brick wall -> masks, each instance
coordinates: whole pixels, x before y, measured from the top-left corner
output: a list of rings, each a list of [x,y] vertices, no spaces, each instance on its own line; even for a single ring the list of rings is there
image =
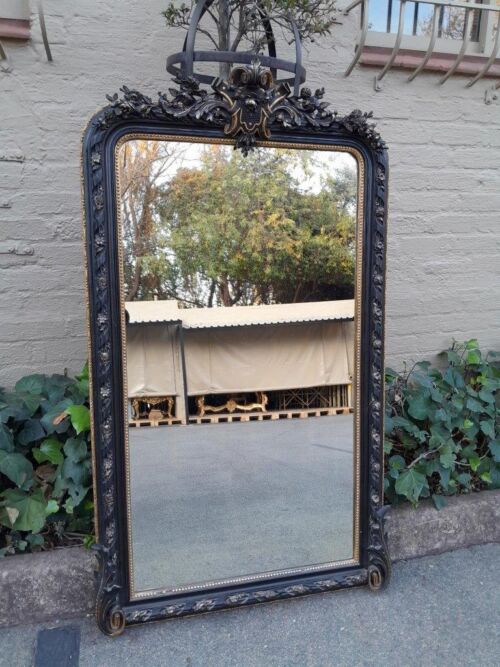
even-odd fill
[[[36,371],[59,372],[66,367],[73,371],[80,368],[86,355],[82,275],[80,180],[80,137],[87,120],[105,101],[105,94],[117,91],[123,83],[153,94],[170,86],[164,63],[166,55],[181,48],[183,35],[164,28],[160,12],[164,5],[161,0],[140,3],[109,0],[91,3],[79,0],[68,3],[46,0],[44,9],[55,62],[47,64],[36,20],[31,43],[7,44],[10,62],[0,73],[0,245],[18,243],[33,248],[33,255],[0,255],[0,384],[10,385],[24,373]],[[357,28],[354,19],[343,19],[331,37],[305,54],[310,86],[325,86],[333,107],[344,113],[354,108],[374,111],[379,128],[390,148],[391,167],[387,289],[387,363],[399,367],[404,360],[434,355],[454,338],[477,336],[484,347],[500,349],[500,247],[500,102],[484,105],[483,94],[490,81],[465,90],[465,80],[458,76],[440,88],[435,74],[424,74],[409,85],[405,71],[390,72],[378,94],[373,89],[374,70],[357,67],[347,80],[342,74],[351,57]]]

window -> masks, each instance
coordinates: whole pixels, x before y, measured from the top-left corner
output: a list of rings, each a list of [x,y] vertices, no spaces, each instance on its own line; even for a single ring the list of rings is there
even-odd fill
[[[21,39],[29,39],[30,35],[30,9],[29,0],[0,0],[0,38]]]
[[[391,33],[397,33],[400,13],[400,0],[376,0],[370,3],[369,28],[373,31]],[[407,2],[404,11],[404,34],[416,36],[431,36],[434,6],[425,2]],[[438,38],[445,38],[463,40],[466,26],[466,9],[462,7],[441,6],[438,10]],[[481,16],[482,12],[474,9],[469,25],[469,37],[471,42],[479,42]]]
[[[382,71],[375,78],[375,88],[391,67],[399,67],[413,69],[415,73],[408,78],[412,80],[424,69],[437,71],[443,73],[442,84],[454,73],[473,75],[468,85],[472,85],[485,76],[500,77],[500,0],[354,0],[345,11],[346,15],[357,7],[361,8],[361,29],[354,58],[346,72],[348,76],[357,63],[383,67]]]

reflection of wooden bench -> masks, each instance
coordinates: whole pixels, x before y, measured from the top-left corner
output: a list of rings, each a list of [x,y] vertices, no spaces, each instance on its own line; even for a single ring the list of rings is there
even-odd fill
[[[174,406],[174,398],[170,396],[143,396],[139,397],[131,398],[132,417],[135,421],[143,418],[155,420],[163,418],[173,418]]]
[[[239,398],[231,398],[222,405],[215,406],[205,404],[205,396],[200,396],[196,398],[197,411],[197,415],[201,417],[210,412],[214,413],[225,412],[233,413],[237,411],[249,412],[259,410],[265,413],[268,401],[268,396],[263,392],[256,392],[257,401],[250,403],[244,402],[242,403],[238,402]]]

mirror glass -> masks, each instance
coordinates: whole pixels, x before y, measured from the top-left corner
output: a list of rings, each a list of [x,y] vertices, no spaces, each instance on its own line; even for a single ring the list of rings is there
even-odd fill
[[[356,351],[356,266],[361,264],[357,245],[361,205],[358,192],[361,164],[353,153],[334,147],[261,146],[245,157],[232,144],[201,139],[170,140],[160,137],[136,135],[121,142],[116,152],[124,327],[126,335],[125,368],[130,571],[134,598],[320,570],[358,562],[358,513],[355,367]]]

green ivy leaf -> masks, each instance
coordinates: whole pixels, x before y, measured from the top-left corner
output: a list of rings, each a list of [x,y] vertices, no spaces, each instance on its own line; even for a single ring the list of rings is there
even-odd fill
[[[439,465],[438,470],[440,477],[440,481],[441,485],[444,490],[448,490],[450,483],[450,479],[452,466],[446,467],[443,465]]]
[[[21,396],[23,404],[26,408],[27,412],[30,417],[37,411],[40,406],[43,399],[42,395],[32,394],[27,393]]]
[[[45,381],[45,376],[40,374],[33,374],[24,377],[17,382],[15,386],[15,391],[19,393],[24,393],[39,395],[43,393]]]
[[[442,508],[446,506],[446,500],[444,496],[435,494],[432,494],[432,499],[435,506],[438,511],[442,509]]]
[[[403,457],[399,455],[394,455],[389,458],[388,462],[389,470],[389,474],[392,478],[397,479],[400,471],[404,469],[407,466]]]
[[[88,452],[87,445],[86,441],[81,439],[75,438],[69,438],[63,446],[64,452],[69,459],[74,462],[79,462],[83,460],[88,456]]]
[[[17,486],[22,489],[27,490],[30,488],[33,482],[33,469],[32,465],[28,459],[20,453],[16,452],[7,452],[0,449],[0,472],[10,479]]]
[[[500,463],[500,440],[493,440],[488,443],[488,446],[493,458],[495,462]]]
[[[491,462],[490,470],[491,480],[492,478],[491,488],[495,489],[499,489],[500,487],[500,465],[493,462]]]
[[[397,379],[401,377],[399,373],[396,371],[386,366],[385,371],[385,379],[386,387],[389,388],[389,386],[393,384]]]
[[[49,499],[47,503],[46,511],[46,515],[48,515],[56,513],[59,511],[59,506],[56,500],[52,499]]]
[[[394,428],[393,419],[390,415],[385,415],[384,420],[384,431],[386,435],[391,434]]]
[[[492,480],[491,475],[489,471],[486,471],[480,474],[480,479],[486,483],[491,484],[492,482]]]
[[[86,406],[82,405],[72,405],[67,408],[66,411],[69,415],[71,420],[72,425],[75,429],[77,434],[90,430],[90,411]]]
[[[404,429],[408,433],[413,436],[420,441],[423,432],[413,423],[409,420],[401,416],[397,416],[393,418],[393,423],[394,427]]]
[[[467,398],[466,403],[466,407],[473,412],[482,412],[484,408],[481,404],[480,402],[473,398]]]
[[[32,548],[33,547],[43,546],[44,542],[44,538],[41,534],[31,533],[26,536],[27,543],[28,542]]]
[[[437,403],[440,404],[443,402],[444,398],[443,394],[437,389],[435,387],[431,387],[430,391],[432,400]]]
[[[425,476],[413,467],[400,474],[395,484],[395,489],[398,494],[404,496],[413,503],[416,503],[424,490],[428,490],[428,483]]]
[[[470,365],[480,364],[482,360],[480,351],[476,349],[472,349],[467,352],[466,359],[466,363]]]
[[[16,543],[16,547],[19,551],[23,552],[25,551],[27,546],[28,546],[28,542],[26,540],[18,539]]]
[[[54,438],[49,438],[44,441],[39,448],[33,448],[32,453],[35,459],[38,463],[42,463],[46,461],[56,465],[63,463],[64,457],[61,451],[62,443]]]
[[[62,467],[62,473],[65,479],[73,481],[75,485],[82,486],[86,484],[89,478],[89,461],[76,462],[69,458],[66,458]]]
[[[425,396],[421,395],[417,395],[408,400],[408,413],[415,419],[421,421],[426,419],[428,415],[429,411],[429,401]]]
[[[0,523],[15,530],[26,531],[37,533],[41,531],[45,523],[46,517],[46,510],[47,504],[40,489],[31,495],[18,489],[7,489],[0,495],[3,499],[0,505],[5,511],[0,514]]]
[[[9,428],[4,425],[5,424],[0,424],[0,450],[11,452],[15,450],[13,435]]]
[[[447,384],[452,387],[455,387],[455,373],[453,367],[448,367],[444,373],[443,376],[443,381]]]
[[[434,416],[434,420],[436,421],[440,421],[445,423],[449,422],[449,414],[444,408],[440,408],[435,411]]]
[[[77,507],[85,498],[87,493],[91,487],[89,485],[85,486],[78,484],[73,484],[71,481],[68,485],[68,492],[72,500],[74,507]]]
[[[483,401],[487,403],[494,403],[495,401],[495,397],[492,391],[489,391],[483,388],[478,393],[478,397]]]
[[[456,460],[456,456],[452,449],[451,445],[448,444],[443,446],[440,450],[440,454],[439,458],[441,465],[445,468],[451,468],[454,464]]]
[[[464,487],[466,488],[470,488],[472,477],[469,473],[460,473],[457,478],[458,482]]]
[[[469,463],[473,471],[476,472],[481,462],[481,460],[478,456],[474,456],[469,459]]]
[[[74,508],[73,501],[71,497],[68,497],[63,506],[65,510],[68,514],[73,514],[74,510]]]
[[[407,466],[403,457],[399,455],[395,455],[391,457],[390,457],[388,462],[390,467],[397,470],[402,470]]]
[[[46,411],[40,421],[44,428],[47,434],[51,434],[55,432],[59,434],[65,433],[69,427],[69,419],[65,419],[54,425],[54,420],[62,414],[73,402],[69,399],[64,399],[55,405],[50,405],[46,407]]]
[[[480,426],[481,430],[486,436],[491,438],[494,439],[495,437],[495,432],[494,421],[492,420],[482,420],[484,421],[480,421]]]
[[[451,402],[452,406],[460,413],[463,411],[464,407],[464,402],[461,398],[455,397],[451,400]]]
[[[451,365],[460,365],[461,361],[460,357],[459,356],[453,349],[450,349],[446,351],[446,353],[448,361]]]
[[[17,436],[18,443],[24,446],[28,445],[31,443],[44,438],[46,434],[39,420],[35,419],[28,419],[25,423],[21,431],[20,431]]]

